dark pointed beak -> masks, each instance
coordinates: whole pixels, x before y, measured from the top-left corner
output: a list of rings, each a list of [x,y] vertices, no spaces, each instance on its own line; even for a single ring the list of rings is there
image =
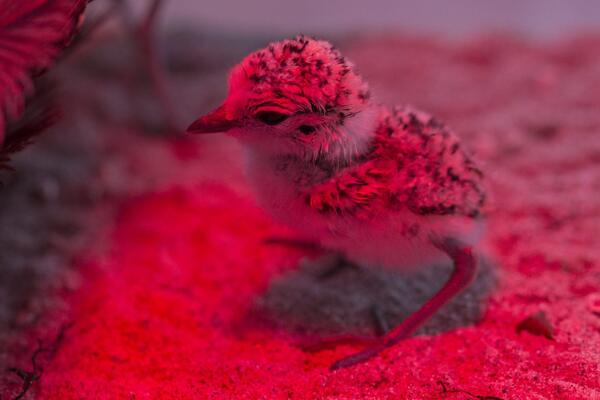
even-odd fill
[[[228,118],[224,106],[221,106],[210,113],[199,118],[188,127],[186,133],[197,134],[215,133],[220,132],[225,132],[237,126],[238,126],[238,121],[233,119]]]

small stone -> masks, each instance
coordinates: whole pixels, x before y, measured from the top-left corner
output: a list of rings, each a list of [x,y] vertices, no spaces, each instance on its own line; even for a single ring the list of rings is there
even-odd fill
[[[533,335],[545,337],[550,340],[554,340],[553,335],[553,328],[547,318],[545,312],[541,311],[528,317],[521,321],[516,327],[517,334],[523,331],[528,332]]]

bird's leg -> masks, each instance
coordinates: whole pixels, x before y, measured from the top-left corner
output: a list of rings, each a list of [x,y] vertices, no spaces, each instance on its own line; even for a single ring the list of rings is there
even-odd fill
[[[472,281],[476,274],[477,265],[471,248],[453,239],[446,238],[441,240],[432,239],[432,243],[438,248],[446,253],[454,261],[454,271],[444,286],[417,311],[406,318],[403,322],[381,338],[377,345],[363,351],[339,360],[331,366],[330,371],[351,366],[368,360],[402,340],[408,337],[444,305],[453,298]]]

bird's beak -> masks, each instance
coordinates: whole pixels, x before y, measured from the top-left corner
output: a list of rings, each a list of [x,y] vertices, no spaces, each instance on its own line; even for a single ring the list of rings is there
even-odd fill
[[[187,133],[196,134],[201,134],[223,132],[227,131],[237,126],[238,126],[238,121],[230,118],[227,114],[224,106],[223,105],[210,113],[199,118],[188,127],[186,131]]]

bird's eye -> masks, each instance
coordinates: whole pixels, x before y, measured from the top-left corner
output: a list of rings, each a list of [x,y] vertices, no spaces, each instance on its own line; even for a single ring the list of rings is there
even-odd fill
[[[288,118],[288,116],[284,114],[276,112],[270,112],[264,111],[266,112],[261,112],[256,115],[256,118],[260,121],[268,125],[276,125],[282,122],[286,119]]]
[[[305,135],[308,135],[314,132],[317,129],[313,126],[309,125],[302,125],[298,128],[299,130],[299,131]]]

